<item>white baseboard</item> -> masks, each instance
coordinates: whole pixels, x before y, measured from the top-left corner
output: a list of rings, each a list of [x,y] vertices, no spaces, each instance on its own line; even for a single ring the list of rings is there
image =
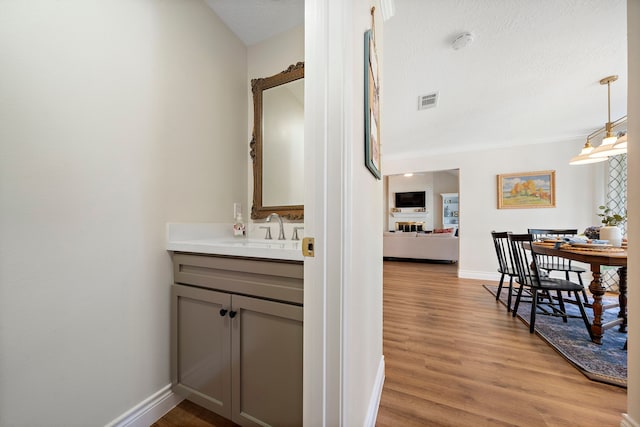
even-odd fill
[[[171,384],[167,385],[120,416],[106,425],[105,427],[147,427],[154,423],[168,412],[184,399],[171,391]]]
[[[491,281],[495,282],[499,282],[500,278],[500,274],[496,272],[496,273],[489,272],[483,271],[459,270],[458,275],[459,278],[472,279]]]
[[[640,423],[632,419],[627,413],[623,414],[622,420],[620,424],[620,427],[640,427]]]
[[[376,423],[377,415],[384,383],[385,375],[385,366],[384,355],[381,358],[376,376],[374,387],[371,395],[366,419],[364,425],[366,427],[374,427]]]

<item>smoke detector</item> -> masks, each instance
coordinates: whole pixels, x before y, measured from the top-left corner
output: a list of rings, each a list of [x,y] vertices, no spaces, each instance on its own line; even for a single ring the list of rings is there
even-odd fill
[[[470,45],[474,41],[474,37],[472,33],[468,32],[464,32],[456,37],[453,42],[452,46],[454,50],[459,50],[464,48]]]

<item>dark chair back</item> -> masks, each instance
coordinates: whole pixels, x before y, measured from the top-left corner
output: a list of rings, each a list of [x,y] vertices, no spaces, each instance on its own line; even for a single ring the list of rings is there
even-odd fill
[[[539,267],[544,270],[565,272],[565,278],[569,281],[568,272],[580,273],[585,271],[584,269],[572,266],[571,260],[561,257],[539,254],[538,257]],[[571,237],[576,236],[578,232],[577,229],[528,229],[528,233],[532,235],[534,240],[553,239],[560,239],[566,237]]]
[[[499,300],[506,276],[510,277],[509,278],[507,300],[507,311],[511,311],[511,304],[513,293],[513,280],[516,274],[513,264],[513,259],[508,238],[509,232],[500,232],[492,231],[491,233],[498,261],[498,271],[501,275],[496,294],[496,300]]]
[[[540,308],[540,314],[545,314],[563,318],[565,324],[568,318],[581,317],[591,338],[591,325],[578,292],[584,291],[582,284],[575,283],[564,279],[544,277],[539,269],[544,269],[538,262],[539,254],[535,253],[534,236],[529,234],[508,234],[515,266],[518,276],[517,281],[520,285],[513,310],[513,316],[517,313],[522,294],[523,287],[528,287],[531,293],[531,302],[529,326],[530,333],[534,333],[536,313]],[[580,312],[580,316],[569,314],[565,309],[565,302],[578,305]],[[575,296],[575,300],[565,300],[561,292],[568,292]],[[556,296],[551,296],[553,291]]]
[[[532,234],[509,234],[508,237],[511,247],[511,252],[513,257],[514,267],[517,273],[518,281],[521,285],[533,287],[539,287],[540,283],[540,276],[535,253],[531,250],[534,239]]]
[[[508,237],[509,232],[500,232],[492,231],[491,233],[498,261],[499,266],[498,270],[500,273],[507,274],[511,271],[510,268],[513,264],[511,252]]]
[[[546,238],[553,238],[572,237],[578,234],[578,229],[539,229],[529,228],[528,233],[533,235],[534,240],[540,240]]]

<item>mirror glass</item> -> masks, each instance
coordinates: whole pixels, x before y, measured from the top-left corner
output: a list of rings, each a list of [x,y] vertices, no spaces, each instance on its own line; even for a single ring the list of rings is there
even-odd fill
[[[296,220],[303,220],[304,162],[304,64],[301,62],[274,76],[252,80],[252,87],[254,102],[254,129],[251,144],[251,154],[253,162],[254,182],[253,204],[251,214],[252,219],[266,218],[269,214],[274,212],[285,218]]]
[[[304,183],[301,178],[304,164],[304,80],[300,79],[263,91],[263,169],[262,173],[263,181],[263,206],[299,205],[303,204]]]

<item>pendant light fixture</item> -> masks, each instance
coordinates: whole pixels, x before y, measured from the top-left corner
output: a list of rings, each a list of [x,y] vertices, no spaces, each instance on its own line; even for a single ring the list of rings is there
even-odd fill
[[[607,157],[588,157],[594,149],[588,138],[584,146],[579,155],[574,157],[570,161],[569,165],[580,165],[593,163],[600,162],[607,160]]]
[[[627,146],[626,131],[618,134],[614,133],[615,128],[626,126],[627,115],[613,122],[611,120],[610,84],[618,79],[618,75],[611,75],[600,80],[601,85],[607,85],[608,91],[608,120],[603,128],[598,129],[587,136],[587,140],[579,155],[572,158],[570,162],[571,165],[579,165],[605,161],[611,156],[622,154],[627,152]],[[601,135],[603,136],[602,142],[599,146],[594,148],[591,142],[594,138]]]
[[[607,85],[608,93],[608,120],[605,126],[605,136],[602,141],[600,146],[596,147],[589,155],[589,157],[597,158],[602,157],[606,158],[610,156],[626,153],[626,148],[613,148],[617,140],[617,136],[613,133],[614,123],[611,122],[610,84],[618,79],[617,74],[603,78],[600,82],[601,85]],[[616,126],[621,120],[623,119],[616,121]],[[623,118],[626,123],[626,116]]]

